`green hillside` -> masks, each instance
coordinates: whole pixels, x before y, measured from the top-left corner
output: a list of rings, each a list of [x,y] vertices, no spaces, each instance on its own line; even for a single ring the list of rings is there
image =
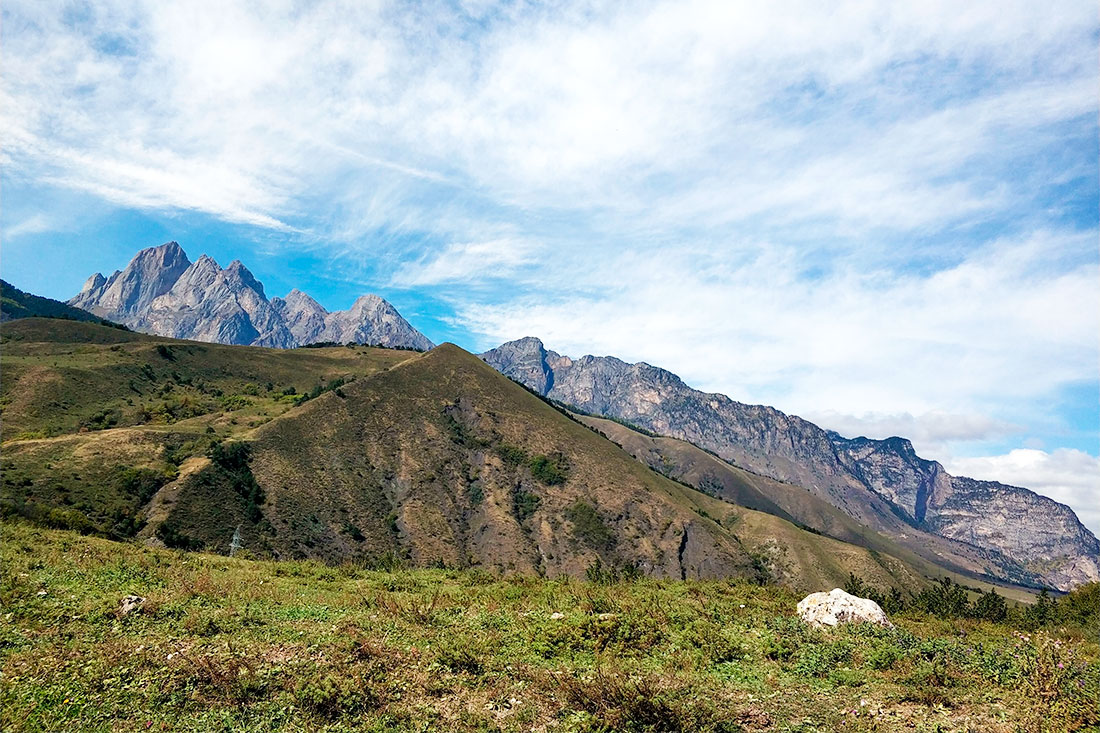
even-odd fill
[[[1042,625],[1029,613],[1011,615],[1009,625],[964,619],[945,620],[912,611],[893,616],[896,630],[852,626],[822,633],[800,624],[793,609],[801,596],[781,587],[722,580],[585,582],[567,578],[499,577],[475,570],[367,570],[354,565],[326,566],[311,562],[263,562],[158,549],[0,522],[0,606],[0,729],[7,731],[410,731],[586,733],[684,731],[907,731],[1058,732],[1094,729],[1100,722],[1100,662],[1094,627],[1080,628],[1076,606],[1064,602]],[[123,616],[120,601],[132,593],[146,598],[140,609]]]
[[[800,529],[784,519],[714,498],[659,475],[601,436],[456,347],[447,344],[423,355],[360,347],[278,350],[181,342],[72,322],[30,319],[3,326],[4,476],[0,507],[37,523],[183,548],[226,551],[236,531],[245,549],[259,556],[381,563],[395,561],[546,575],[634,572],[668,578],[740,576],[775,580],[791,587],[812,590],[842,585],[852,571],[879,587],[919,588],[932,573],[895,556]]]
[[[73,307],[59,301],[27,293],[0,279],[0,321],[5,321],[33,317],[55,318],[89,322],[120,327],[81,309]]]

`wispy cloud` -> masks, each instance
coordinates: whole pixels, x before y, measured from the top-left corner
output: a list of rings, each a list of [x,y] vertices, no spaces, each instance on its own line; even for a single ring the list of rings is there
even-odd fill
[[[539,248],[536,243],[516,238],[506,237],[484,241],[451,243],[441,251],[431,253],[420,260],[406,263],[394,276],[393,284],[405,287],[488,281],[495,279],[506,279],[514,276],[517,269],[528,263]]]
[[[49,218],[40,213],[35,213],[3,229],[3,236],[5,240],[14,239],[29,234],[33,234],[54,231],[56,226]]]

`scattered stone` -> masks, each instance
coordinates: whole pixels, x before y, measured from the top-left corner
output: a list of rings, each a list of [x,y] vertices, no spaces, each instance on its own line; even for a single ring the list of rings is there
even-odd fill
[[[555,612],[550,615],[550,620],[559,620],[565,618],[565,614],[560,612]]]
[[[128,595],[122,599],[120,607],[118,611],[118,616],[125,616],[132,612],[140,610],[145,606],[146,598],[135,595]]]
[[[798,603],[797,608],[799,616],[805,623],[818,627],[833,627],[847,623],[870,623],[892,628],[893,626],[879,605],[874,601],[849,594],[838,588],[827,593],[821,592],[811,594]]]

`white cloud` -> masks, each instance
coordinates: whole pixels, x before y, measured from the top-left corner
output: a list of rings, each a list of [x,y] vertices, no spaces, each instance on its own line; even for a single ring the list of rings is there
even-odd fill
[[[986,480],[993,480],[1012,485],[1024,486],[1074,508],[1081,521],[1095,534],[1100,535],[1100,458],[1075,449],[1058,449],[1051,452],[1034,449],[1020,448],[1003,455],[979,457],[957,458],[948,461],[945,466],[951,474]]]
[[[979,414],[954,414],[939,409],[916,415],[905,413],[885,414],[881,413],[847,414],[832,411],[810,412],[802,416],[827,429],[833,430],[847,437],[859,436],[880,439],[897,436],[911,439],[918,454],[926,457],[944,454],[946,444],[961,441],[986,441],[1020,432],[1020,426]]]
[[[338,193],[370,202],[379,186],[397,186],[394,216],[427,227],[450,194],[424,198],[431,184],[461,185],[507,207],[607,210],[669,224],[723,224],[767,211],[900,229],[943,224],[1011,202],[1022,191],[1002,189],[961,166],[990,151],[1035,149],[1034,127],[1090,114],[1094,107],[1093,16],[1079,4],[971,3],[964,13],[954,4],[847,3],[831,8],[812,3],[652,2],[627,6],[598,4],[455,9],[382,3],[266,3],[262,14],[250,3],[227,1],[189,3],[95,3],[77,23],[58,5],[12,2],[6,8],[3,125],[8,156],[23,167],[129,206],[191,209],[260,226],[292,225],[350,236],[346,210],[317,209],[315,195]]]
[[[24,235],[31,234],[41,233],[55,230],[57,225],[42,213],[35,213],[10,226],[4,228],[3,233],[5,240],[13,239]]]
[[[393,284],[407,287],[412,286],[437,285],[474,280],[479,282],[496,278],[506,278],[514,274],[517,269],[529,261],[538,248],[535,243],[513,238],[505,237],[486,241],[454,243],[418,261],[408,263],[394,275]]]
[[[848,266],[809,282],[798,278],[798,252],[772,245],[747,258],[714,252],[707,256],[627,255],[562,273],[548,288],[568,287],[568,294],[559,298],[531,297],[524,301],[462,307],[458,313],[475,331],[485,334],[486,345],[525,335],[539,335],[550,347],[571,355],[608,353],[664,366],[699,388],[727,393],[740,400],[769,403],[798,414],[929,413],[999,415],[1006,400],[1025,402],[1048,396],[1064,384],[1094,379],[1097,350],[1094,337],[1100,327],[1100,293],[1095,286],[1100,268],[1087,258],[1078,265],[1052,268],[1051,252],[1091,252],[1093,236],[1046,233],[1023,240],[995,242],[955,266],[932,273],[863,272]],[[600,291],[595,284],[613,283]]]

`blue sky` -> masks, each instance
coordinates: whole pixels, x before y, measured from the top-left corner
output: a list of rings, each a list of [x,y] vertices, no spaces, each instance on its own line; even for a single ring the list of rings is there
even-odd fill
[[[800,414],[846,434],[911,436],[919,451],[957,472],[1027,485],[1071,504],[1099,530],[1100,306],[1097,21],[1093,2],[843,3],[633,2],[629,3],[345,2],[190,2],[11,2],[3,11],[1,273],[19,287],[61,299],[73,295],[91,272],[121,269],[136,250],[174,238],[190,253],[244,261],[274,296],[299,286],[331,309],[347,307],[362,292],[380,293],[431,338],[479,350],[529,334],[563,354],[613,354],[670,368],[695,386]]]

